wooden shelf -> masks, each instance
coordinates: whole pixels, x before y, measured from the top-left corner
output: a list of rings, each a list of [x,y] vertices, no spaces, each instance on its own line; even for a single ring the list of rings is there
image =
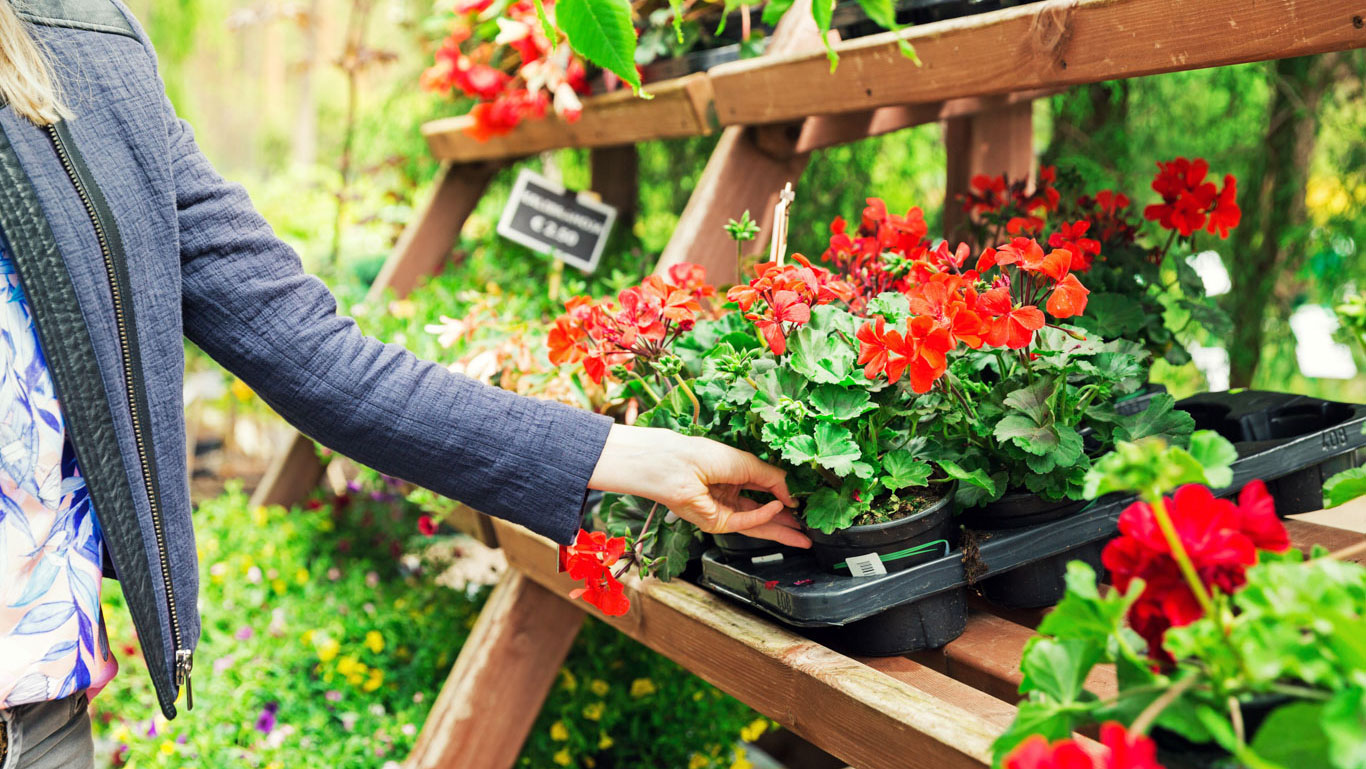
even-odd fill
[[[1086,83],[1366,47],[1366,5],[1357,0],[1044,0],[1027,5],[915,27],[898,33],[884,33],[837,44],[841,62],[833,73],[823,51],[767,56],[720,65],[709,71],[648,86],[655,99],[644,101],[625,91],[585,100],[582,118],[571,124],[554,117],[527,121],[509,134],[481,143],[464,133],[469,117],[446,118],[426,124],[422,130],[437,159],[459,162],[514,158],[556,148],[617,146],[655,139],[707,135],[725,126],[791,123],[815,116],[869,114],[878,108],[909,107],[910,112],[887,119],[896,128],[934,120],[957,101],[1033,91],[1049,91]],[[921,62],[919,66],[900,54],[898,38],[913,43]]]
[[[823,53],[732,62],[710,70],[719,119],[723,125],[782,122],[810,116],[1047,88],[1366,47],[1366,5],[1359,0],[1045,0],[1027,5],[853,40],[838,45],[840,64],[833,74]],[[898,53],[898,37],[913,44],[922,63],[921,67]]]
[[[638,99],[629,89],[585,99],[581,117],[575,122],[567,122],[552,114],[543,119],[525,121],[508,134],[481,143],[464,132],[473,122],[468,115],[442,119],[424,124],[422,131],[434,156],[440,160],[458,162],[520,157],[547,150],[566,147],[598,147],[628,144],[649,140],[711,134],[717,127],[710,82],[706,74],[697,73],[647,87],[654,99]]]

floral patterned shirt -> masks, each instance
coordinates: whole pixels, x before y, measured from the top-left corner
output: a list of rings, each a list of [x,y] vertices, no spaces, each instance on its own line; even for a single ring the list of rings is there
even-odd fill
[[[102,573],[102,534],[64,429],[64,420],[13,263],[0,240],[0,708],[61,698],[85,690],[98,691],[112,679],[118,667],[109,649],[99,602]]]

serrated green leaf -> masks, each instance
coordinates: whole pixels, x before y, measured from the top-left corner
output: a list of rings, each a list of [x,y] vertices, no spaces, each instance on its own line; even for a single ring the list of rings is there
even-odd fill
[[[1325,508],[1337,507],[1359,497],[1366,495],[1366,467],[1358,467],[1341,472],[1330,477],[1323,487]]]
[[[910,450],[898,449],[887,453],[882,458],[882,469],[885,475],[882,479],[884,487],[893,491],[912,486],[927,486],[933,468],[928,463],[918,460]]]
[[[1195,423],[1193,417],[1184,411],[1174,409],[1175,399],[1169,394],[1154,395],[1145,411],[1123,418],[1118,424],[1115,431],[1115,438],[1132,442],[1149,436],[1182,437],[1190,435],[1194,428]]]
[[[669,522],[661,521],[655,539],[651,569],[652,575],[666,582],[686,571],[688,563],[694,556],[702,540],[700,530],[682,518]]]
[[[762,19],[763,24],[770,26],[776,26],[778,22],[782,17],[794,4],[794,0],[770,0],[765,5],[763,10]]]
[[[1201,430],[1191,434],[1188,454],[1204,468],[1205,483],[1217,489],[1231,485],[1233,481],[1232,465],[1238,458],[1237,450],[1232,443],[1213,430]]]
[[[994,437],[1002,443],[1011,442],[1030,454],[1042,455],[1050,452],[1059,447],[1059,436],[1053,424],[1039,425],[1023,414],[1010,414],[998,422],[993,432]]]
[[[1062,640],[1036,636],[1027,644],[1022,657],[1021,668],[1023,675],[1019,690],[1021,694],[1038,691],[1057,703],[1068,705],[1083,699],[1085,680],[1090,671],[1101,658],[1105,645],[1089,640],[1076,639]]]
[[[556,6],[556,19],[573,49],[586,59],[614,73],[641,97],[650,98],[643,90],[635,62],[636,35],[631,19],[631,8],[628,0],[559,0]]]
[[[1285,767],[1328,767],[1333,765],[1329,758],[1328,741],[1321,724],[1324,708],[1322,703],[1296,702],[1277,708],[1269,714],[1258,730],[1251,744],[1252,749],[1259,757]]]
[[[1145,325],[1146,320],[1142,305],[1132,297],[1117,293],[1107,293],[1096,292],[1089,295],[1084,315],[1073,320],[1076,324],[1087,331],[1108,339],[1126,337],[1135,333]]]
[[[865,309],[864,314],[869,317],[880,315],[884,317],[889,325],[897,325],[910,314],[909,297],[899,292],[884,292],[870,300]]]
[[[821,422],[816,425],[815,436],[815,443],[817,451],[816,461],[820,465],[843,477],[848,475],[855,470],[854,464],[862,458],[862,453],[852,434],[847,428],[827,422]],[[867,471],[871,474],[871,468]]]
[[[853,522],[859,511],[852,505],[848,504],[849,500],[835,490],[828,487],[822,487],[806,499],[802,509],[803,517],[807,525],[828,534],[840,529],[846,528]]]
[[[804,465],[816,459],[820,455],[815,438],[809,435],[802,434],[794,437],[781,446],[781,454],[785,460],[795,465]]]
[[[853,370],[857,355],[853,347],[829,329],[822,328],[813,322],[799,328],[788,338],[788,352],[791,369],[814,383],[823,384],[838,384],[846,380]]]
[[[815,411],[818,419],[840,423],[853,420],[865,413],[876,410],[879,406],[872,402],[870,393],[864,388],[848,388],[833,384],[821,384],[812,389],[809,398],[809,404]]]
[[[548,16],[542,0],[534,0],[534,6],[538,20],[542,28],[544,34],[549,41],[557,41],[559,36]]]
[[[1209,301],[1199,300],[1181,299],[1177,305],[1190,314],[1192,320],[1204,328],[1211,334],[1217,338],[1225,338],[1233,332],[1233,324],[1228,314]]]
[[[934,461],[949,477],[960,482],[960,487],[964,485],[970,486],[980,489],[990,496],[996,496],[1000,490],[994,478],[981,468],[970,472],[954,461],[941,459]]]
[[[1005,757],[1024,740],[1033,735],[1040,735],[1051,742],[1073,736],[1072,732],[1082,723],[1082,714],[1054,702],[1026,700],[1019,703],[1016,717],[1007,730],[992,744],[993,766],[999,766]]]
[[[1004,398],[1003,402],[1006,407],[1020,411],[1029,417],[1031,421],[1038,425],[1044,425],[1051,421],[1051,414],[1049,406],[1049,400],[1056,392],[1058,383],[1056,379],[1046,378],[1038,381],[1028,386],[1011,392]]]
[[[829,35],[831,28],[832,17],[835,0],[812,0],[811,8],[812,16],[821,35],[822,40],[830,65],[831,72],[835,71],[838,61],[838,55],[831,44]]]

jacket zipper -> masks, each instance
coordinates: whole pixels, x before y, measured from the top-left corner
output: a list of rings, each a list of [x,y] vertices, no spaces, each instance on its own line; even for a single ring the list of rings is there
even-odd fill
[[[63,167],[74,186],[92,223],[102,254],[107,277],[110,283],[125,384],[137,453],[153,522],[153,526],[169,613],[174,653],[174,686],[185,688],[187,711],[193,708],[191,673],[193,665],[193,651],[181,648],[182,635],[170,572],[169,559],[158,493],[152,482],[151,464],[143,429],[143,416],[140,412],[133,382],[134,371],[122,285],[115,269],[113,252],[99,213],[55,125],[49,124],[46,128]]]

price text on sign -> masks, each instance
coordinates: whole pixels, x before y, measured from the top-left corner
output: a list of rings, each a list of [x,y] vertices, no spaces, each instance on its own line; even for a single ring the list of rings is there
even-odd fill
[[[616,209],[583,194],[570,192],[525,167],[520,172],[497,227],[498,234],[538,252],[549,254],[572,266],[590,272],[596,268],[616,217]]]

